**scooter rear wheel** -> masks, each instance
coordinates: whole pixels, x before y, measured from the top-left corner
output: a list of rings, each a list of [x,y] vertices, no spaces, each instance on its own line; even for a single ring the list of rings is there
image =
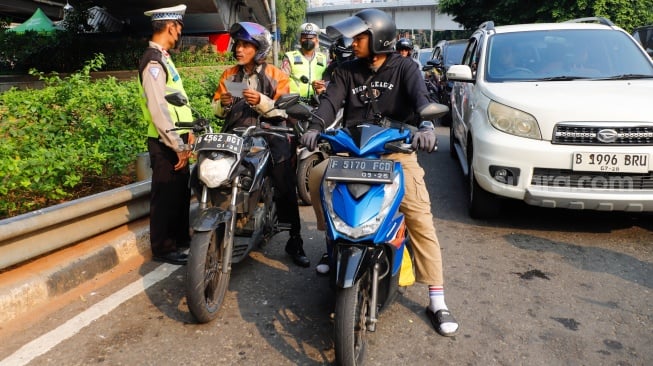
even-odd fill
[[[189,310],[198,322],[206,323],[216,318],[227,290],[231,272],[231,267],[225,274],[222,269],[225,262],[224,257],[225,249],[223,244],[224,234],[224,227],[220,226],[217,230],[206,232],[196,232],[193,236],[190,247],[187,269],[186,291]]]
[[[335,344],[336,364],[341,365],[361,365],[365,358],[367,343],[366,335],[367,329],[366,323],[369,304],[368,287],[369,275],[365,275],[350,288],[338,288],[336,292],[336,301],[334,335]]]
[[[305,205],[311,205],[311,197],[309,191],[309,178],[310,172],[314,166],[318,164],[323,160],[322,157],[316,154],[313,154],[298,163],[297,174],[297,189],[299,197]]]

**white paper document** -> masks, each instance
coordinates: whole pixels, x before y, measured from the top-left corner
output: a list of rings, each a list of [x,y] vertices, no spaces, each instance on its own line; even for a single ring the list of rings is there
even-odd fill
[[[248,87],[249,86],[245,83],[241,82],[234,82],[226,80],[225,81],[225,85],[227,89],[228,92],[234,97],[243,97],[243,90],[247,89]]]

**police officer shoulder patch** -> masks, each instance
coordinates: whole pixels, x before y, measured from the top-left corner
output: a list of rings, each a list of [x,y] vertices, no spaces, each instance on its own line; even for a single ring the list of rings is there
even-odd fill
[[[157,79],[159,74],[160,74],[160,68],[156,67],[150,67],[149,69],[149,73],[151,74],[154,79]]]
[[[294,62],[292,63],[297,64],[303,64],[303,62],[301,56],[302,55],[294,55]]]

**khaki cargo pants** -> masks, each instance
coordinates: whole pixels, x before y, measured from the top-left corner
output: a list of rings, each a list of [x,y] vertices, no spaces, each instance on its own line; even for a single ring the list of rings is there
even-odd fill
[[[415,259],[416,275],[416,281],[425,284],[439,286],[444,284],[443,277],[441,251],[434,226],[429,195],[424,180],[424,171],[417,161],[417,154],[394,153],[383,156],[383,158],[398,161],[402,164],[405,178],[405,194],[399,210],[404,214]],[[309,178],[309,188],[311,200],[316,217],[318,230],[325,231],[325,220],[320,198],[319,187],[329,160],[327,159],[314,167],[311,171]]]

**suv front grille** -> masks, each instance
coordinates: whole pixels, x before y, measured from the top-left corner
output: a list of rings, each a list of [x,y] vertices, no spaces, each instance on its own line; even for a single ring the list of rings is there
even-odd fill
[[[611,146],[628,145],[632,146],[637,145],[653,145],[653,126],[643,125],[634,125],[614,127],[612,126],[595,126],[558,124],[554,127],[552,142],[554,144],[579,145],[603,145]],[[601,135],[612,135],[612,139],[601,139]]]
[[[620,190],[653,190],[653,172],[645,173],[612,173],[590,172],[575,172],[571,170],[538,168],[534,168],[531,185],[544,187],[573,188]]]

